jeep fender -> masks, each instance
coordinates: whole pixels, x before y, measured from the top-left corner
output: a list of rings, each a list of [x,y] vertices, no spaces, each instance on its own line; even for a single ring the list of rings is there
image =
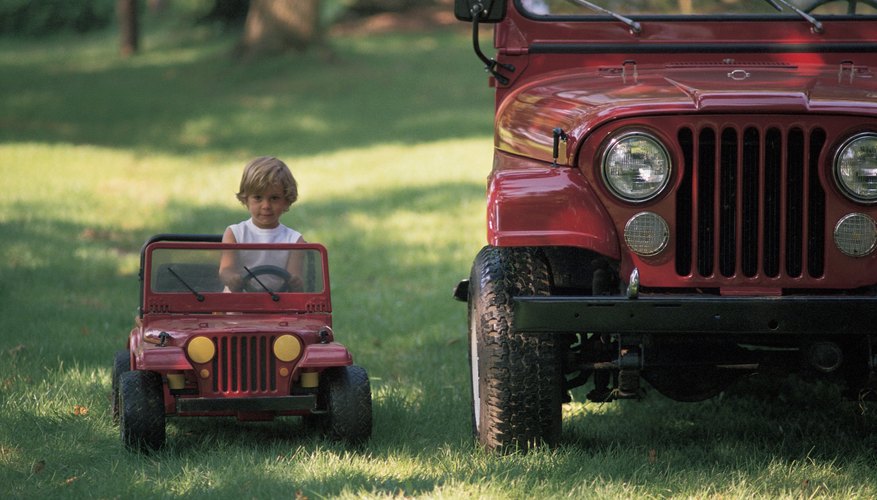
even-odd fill
[[[567,246],[588,249],[618,261],[621,257],[617,234],[608,214],[578,169],[541,163],[535,166],[533,161],[496,151],[494,167],[488,183],[487,204],[487,228],[489,244],[502,247],[531,246]]]
[[[308,345],[304,348],[304,352],[296,367],[298,369],[320,369],[341,366],[348,366],[353,364],[352,356],[346,347],[340,344],[333,343],[327,344],[312,344]]]

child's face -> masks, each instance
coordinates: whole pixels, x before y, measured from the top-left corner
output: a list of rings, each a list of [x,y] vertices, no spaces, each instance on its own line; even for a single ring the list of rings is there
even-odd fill
[[[280,216],[289,209],[290,203],[285,199],[282,186],[278,185],[272,185],[263,192],[259,193],[248,194],[246,200],[246,205],[252,217],[254,224],[261,229],[271,229],[277,227],[279,223]]]

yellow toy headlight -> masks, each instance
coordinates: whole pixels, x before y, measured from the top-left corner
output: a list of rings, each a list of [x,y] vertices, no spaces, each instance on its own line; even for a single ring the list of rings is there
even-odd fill
[[[212,360],[215,355],[216,351],[215,345],[208,337],[198,336],[189,341],[187,348],[187,353],[190,359],[196,363],[206,363]]]
[[[273,351],[275,355],[280,361],[289,362],[299,357],[302,350],[301,342],[298,338],[292,335],[287,334],[279,337],[275,340],[273,347]]]

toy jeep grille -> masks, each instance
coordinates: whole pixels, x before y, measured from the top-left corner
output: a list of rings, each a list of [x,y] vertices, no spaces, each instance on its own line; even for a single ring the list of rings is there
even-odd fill
[[[684,175],[677,197],[676,272],[681,276],[689,275],[733,277],[821,277],[824,271],[825,219],[825,194],[818,177],[819,156],[826,142],[826,132],[818,127],[807,132],[796,125],[771,125],[773,126],[730,125],[719,128],[711,125],[683,127],[677,136],[684,161]]]
[[[217,354],[212,363],[214,376],[212,389],[216,393],[245,393],[249,394],[258,393],[272,393],[277,390],[276,369],[276,360],[272,353],[274,335],[251,335],[228,337],[213,337],[217,350]]]

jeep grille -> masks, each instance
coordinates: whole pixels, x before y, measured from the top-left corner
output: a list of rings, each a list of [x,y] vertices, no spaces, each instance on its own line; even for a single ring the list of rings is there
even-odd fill
[[[826,142],[826,132],[820,128],[805,131],[798,126],[683,127],[677,135],[684,162],[684,174],[677,196],[676,272],[681,276],[696,275],[703,277],[821,277],[824,271],[825,219],[825,193],[818,179],[819,156]]]
[[[277,390],[276,369],[276,360],[272,353],[273,335],[257,335],[226,337],[214,337],[214,342],[217,348],[217,354],[212,363],[214,376],[212,389],[216,393],[269,393]]]

